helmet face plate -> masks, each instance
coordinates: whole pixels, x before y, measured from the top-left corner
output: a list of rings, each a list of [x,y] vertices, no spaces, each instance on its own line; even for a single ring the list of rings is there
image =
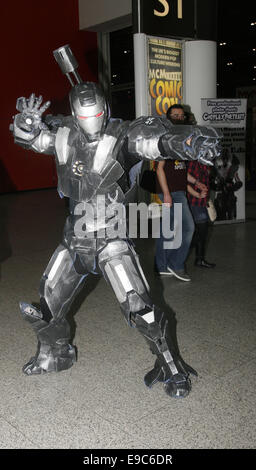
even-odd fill
[[[91,141],[98,140],[104,131],[107,120],[107,104],[104,95],[95,83],[87,82],[74,86],[70,93],[70,103],[73,115],[78,125],[83,131],[88,140]]]

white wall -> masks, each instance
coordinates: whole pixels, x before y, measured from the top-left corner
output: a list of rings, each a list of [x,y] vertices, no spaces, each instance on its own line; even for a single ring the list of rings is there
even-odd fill
[[[198,124],[202,124],[201,119],[201,98],[217,98],[217,50],[216,41],[196,40],[194,41],[186,41],[184,45],[183,84],[184,82],[183,95],[183,101],[185,105],[189,105],[195,117]]]
[[[79,0],[79,25],[80,29],[90,29],[96,31],[109,31],[116,27],[123,27],[133,24],[131,23],[132,13],[132,0]]]

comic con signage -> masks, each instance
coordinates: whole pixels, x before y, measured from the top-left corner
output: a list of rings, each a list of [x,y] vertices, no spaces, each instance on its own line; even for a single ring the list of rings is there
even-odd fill
[[[217,213],[217,221],[222,222],[236,222],[245,220],[245,163],[246,141],[246,119],[247,99],[201,99],[202,111],[202,121],[205,125],[209,125],[220,128],[223,134],[222,145],[222,152],[220,158],[218,158],[212,171],[212,186],[214,190],[214,202]]]
[[[181,57],[181,43],[161,38],[147,37],[148,78],[148,114],[155,116],[165,116],[167,110],[171,105],[182,102],[182,80]]]
[[[133,18],[134,32],[140,32],[150,35],[174,38],[191,38],[212,40],[216,40],[217,24],[217,0],[133,0]]]
[[[167,111],[170,106],[182,102],[182,91],[183,87],[182,74],[182,49],[181,42],[167,39],[147,36],[146,38],[147,50],[147,63],[148,85],[148,95],[147,99],[148,107],[148,114],[152,116],[158,116],[165,117]],[[155,194],[151,196],[151,202],[156,202],[161,205],[159,197]],[[151,168],[155,166],[153,163],[150,164]]]
[[[202,99],[202,116],[203,122],[207,125],[212,125],[212,124],[216,127],[225,127],[246,128],[246,117],[247,99]]]

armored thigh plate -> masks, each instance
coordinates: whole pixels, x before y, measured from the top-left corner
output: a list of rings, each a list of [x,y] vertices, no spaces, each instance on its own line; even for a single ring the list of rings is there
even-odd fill
[[[129,324],[132,324],[133,313],[144,310],[146,306],[152,304],[148,294],[148,285],[141,268],[137,255],[127,241],[121,240],[116,240],[109,242],[99,255],[99,266],[105,278],[111,285],[125,315],[125,317]]]

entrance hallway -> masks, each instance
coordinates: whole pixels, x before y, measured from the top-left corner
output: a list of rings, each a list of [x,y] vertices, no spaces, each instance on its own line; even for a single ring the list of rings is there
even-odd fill
[[[161,306],[166,305],[173,322],[181,355],[185,361],[198,371],[198,379],[192,377],[192,392],[183,400],[170,399],[165,393],[162,384],[157,384],[150,390],[144,386],[143,377],[155,362],[145,341],[137,331],[127,326],[111,289],[102,278],[90,277],[86,288],[75,301],[69,316],[74,337],[73,343],[78,348],[78,361],[71,369],[55,374],[27,377],[21,371],[22,365],[36,352],[36,337],[29,325],[21,316],[18,305],[19,300],[37,304],[39,281],[51,255],[61,239],[66,210],[64,201],[60,200],[55,190],[42,190],[0,196],[0,313],[1,317],[0,338],[0,449],[7,449],[137,449],[236,449],[255,448],[256,422],[256,317],[255,313],[256,285],[255,277],[256,255],[256,192],[248,192],[247,223],[213,226],[206,259],[217,264],[214,270],[205,270],[193,267],[194,255],[190,255],[187,266],[193,282],[183,283],[173,278],[155,278],[153,271],[154,240],[135,240],[136,248],[149,283],[154,301]]]

